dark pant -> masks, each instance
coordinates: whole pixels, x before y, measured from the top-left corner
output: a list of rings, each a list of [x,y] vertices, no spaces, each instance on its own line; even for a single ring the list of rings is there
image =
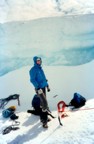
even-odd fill
[[[40,116],[40,114],[42,110],[40,107],[39,108],[32,110],[27,110],[27,112],[35,115]]]
[[[46,98],[46,88],[44,88],[46,87],[42,88],[42,90]]]
[[[41,88],[43,92],[44,93],[38,94],[38,90],[37,92],[35,88],[35,90],[37,94],[40,98],[40,104],[44,112],[45,111],[48,109],[48,103],[46,97],[46,87],[42,88]]]

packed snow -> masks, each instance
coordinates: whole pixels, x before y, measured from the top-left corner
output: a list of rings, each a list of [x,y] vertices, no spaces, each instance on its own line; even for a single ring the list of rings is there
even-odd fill
[[[16,113],[19,117],[18,121],[20,122],[19,129],[15,131],[11,131],[9,134],[3,135],[2,132],[5,128],[13,123],[10,119],[6,119],[2,117],[2,109],[0,109],[0,144],[94,144],[94,78],[94,0],[86,0],[37,0],[0,0],[0,99],[5,98],[12,94],[20,94],[20,98],[21,106],[19,106],[16,100],[10,102],[4,107],[7,108],[12,105],[16,105]],[[47,98],[49,105],[50,109],[52,113],[56,118],[51,120],[48,124],[48,129],[43,128],[38,116],[35,116],[27,113],[27,109],[31,109],[31,101],[35,93],[34,88],[29,79],[29,70],[33,64],[33,60],[32,60],[35,55],[41,56],[43,61],[43,68],[46,74],[51,90],[49,93],[47,91]],[[59,125],[57,110],[57,103],[62,100],[68,103],[72,100],[74,92],[77,92],[84,96],[87,100],[86,104],[81,108],[77,111],[72,111],[68,108],[65,109],[65,113],[69,115],[61,120],[63,126]]]
[[[35,116],[27,113],[27,109],[31,109],[31,101],[33,97],[34,93],[35,94],[33,86],[30,82],[29,78],[29,74],[30,66],[24,67],[18,70],[16,70],[5,75],[0,78],[0,98],[3,98],[15,93],[16,93],[20,94],[20,98],[21,106],[17,106],[17,101],[11,101],[7,104],[5,108],[10,107],[8,106],[15,105],[17,108],[16,113],[19,117],[18,121],[20,121],[20,126],[19,124],[20,129],[15,131],[11,131],[9,134],[3,135],[2,134],[2,130],[6,127],[13,123],[12,122],[12,121],[8,119],[4,119],[2,116],[2,108],[0,111],[0,144],[55,144],[84,144],[82,143],[89,144],[93,144],[94,140],[94,109],[90,109],[90,108],[94,108],[94,92],[93,88],[94,84],[94,61],[91,62],[80,66],[70,66],[72,67],[64,66],[44,66],[43,64],[43,68],[45,72],[48,79],[51,90],[48,94],[47,92],[47,97],[50,109],[51,109],[52,113],[56,118],[54,119],[51,118],[51,122],[48,123],[48,129],[44,129],[42,126],[38,116]],[[67,107],[64,112],[69,116],[61,119],[63,126],[60,126],[58,120],[57,108],[57,104],[60,100],[64,100],[67,103],[69,103],[73,96],[74,92],[77,92],[83,95],[87,100],[86,105],[80,109],[84,109],[82,110],[71,112]],[[53,96],[58,95],[55,97]]]

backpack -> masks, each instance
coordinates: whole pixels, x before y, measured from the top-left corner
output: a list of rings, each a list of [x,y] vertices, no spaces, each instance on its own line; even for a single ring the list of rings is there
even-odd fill
[[[32,100],[32,107],[34,107],[34,109],[39,109],[40,107],[40,100],[39,96],[35,95],[34,96]]]
[[[2,114],[4,118],[8,118],[14,115],[15,109],[16,111],[16,106],[11,106],[8,108],[3,110],[2,113]]]
[[[79,108],[85,105],[86,100],[83,96],[78,93],[74,93],[73,99],[71,100],[69,104],[70,106],[74,106],[75,108]]]
[[[6,109],[2,111],[2,114],[4,118],[9,118],[14,112],[8,109]]]

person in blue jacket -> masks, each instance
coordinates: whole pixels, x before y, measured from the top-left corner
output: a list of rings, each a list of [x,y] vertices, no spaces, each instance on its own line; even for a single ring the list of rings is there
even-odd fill
[[[36,56],[33,58],[34,64],[34,65],[30,70],[29,72],[30,76],[30,81],[33,85],[35,88],[35,90],[38,95],[39,96],[40,96],[41,105],[43,112],[42,110],[41,116],[41,120],[43,116],[43,119],[46,119],[42,121],[44,121],[43,125],[44,127],[48,127],[47,124],[47,116],[45,115],[48,107],[48,103],[46,97],[46,87],[48,92],[50,91],[50,90],[47,79],[46,78],[46,77],[41,65],[42,65],[42,61],[41,57]],[[39,93],[39,92],[41,89],[43,93],[41,96]]]
[[[40,57],[36,56],[33,58],[34,64],[34,65],[30,70],[30,80],[33,85],[34,85],[36,91],[40,89],[42,89],[44,94],[45,94],[46,97],[46,87],[48,92],[50,91],[50,90],[47,80],[41,65],[42,63],[42,59]]]

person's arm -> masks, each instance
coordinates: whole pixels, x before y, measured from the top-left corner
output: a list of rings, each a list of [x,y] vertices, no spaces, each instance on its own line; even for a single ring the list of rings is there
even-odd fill
[[[38,84],[36,80],[36,77],[37,71],[34,71],[36,70],[32,68],[29,73],[30,75],[30,81],[34,86],[37,90],[39,88]]]
[[[43,70],[44,69],[42,69],[44,77],[45,81],[46,80],[47,85],[46,88],[47,86],[47,91],[50,92],[50,88],[48,82],[48,81]]]

